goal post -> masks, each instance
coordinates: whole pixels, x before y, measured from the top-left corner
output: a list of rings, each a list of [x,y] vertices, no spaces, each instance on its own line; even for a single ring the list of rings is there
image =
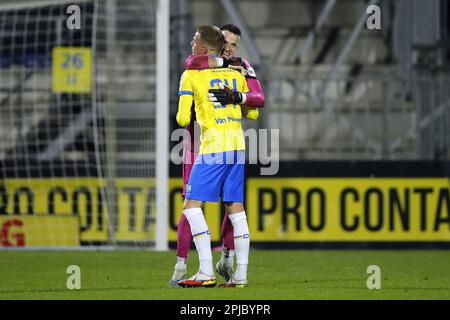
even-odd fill
[[[169,0],[61,0],[11,1],[0,2],[0,126],[0,231],[0,247],[48,248],[137,248],[168,250],[169,113]],[[68,19],[79,19],[80,27],[71,28]],[[79,12],[67,9],[74,5],[80,8]]]
[[[169,81],[170,69],[169,65],[170,51],[170,0],[158,0],[157,9],[157,33],[156,38],[157,42],[156,51],[156,76],[157,80],[156,91],[156,112],[159,116],[156,126],[156,141],[161,142],[166,141],[166,143],[157,143],[156,148],[156,180],[159,186],[156,192],[156,209],[157,213],[156,222],[157,227],[156,234],[156,250],[163,251],[168,249],[168,238],[167,240],[168,220],[167,213],[169,212],[168,201],[168,193],[169,185],[168,183],[169,171],[168,167],[169,163],[169,150],[168,146],[169,128],[169,91],[170,85]]]

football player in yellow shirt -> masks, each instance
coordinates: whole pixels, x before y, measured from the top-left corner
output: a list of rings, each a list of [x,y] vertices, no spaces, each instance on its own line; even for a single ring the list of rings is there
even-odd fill
[[[248,88],[245,78],[238,72],[231,69],[221,68],[217,69],[195,70],[186,70],[181,77],[179,93],[180,97],[177,121],[179,125],[185,127],[190,123],[192,114],[191,108],[194,103],[197,122],[201,128],[201,140],[200,151],[192,170],[186,190],[186,197],[183,212],[189,222],[194,241],[199,255],[200,265],[199,270],[191,279],[178,282],[179,286],[199,286],[208,287],[216,285],[216,279],[214,274],[209,230],[202,211],[202,206],[205,201],[216,202],[221,196],[234,229],[237,266],[236,271],[224,286],[231,287],[242,287],[247,285],[247,271],[249,247],[249,231],[243,201],[245,150],[245,143],[241,124],[242,112],[240,105],[236,104],[221,105],[210,101],[210,91],[224,86],[231,87],[232,91],[247,92]],[[203,26],[198,28],[192,43],[193,54],[200,54],[219,55],[224,43],[224,37],[219,28],[211,26]]]
[[[263,108],[265,99],[263,91],[254,70],[247,60],[237,57],[241,34],[240,28],[232,24],[226,24],[220,28],[224,36],[225,42],[220,58],[206,54],[190,54],[185,61],[185,69],[192,70],[199,70],[213,68],[223,68],[228,67],[239,71],[245,76],[249,92],[243,93],[226,88],[222,89],[210,89],[209,99],[217,106],[232,103],[240,103],[243,117],[252,120],[257,120],[259,113],[255,108]],[[178,282],[186,278],[187,266],[187,259],[192,240],[191,228],[186,218],[182,213],[177,226],[177,241],[176,262],[172,277],[169,282],[169,287],[179,287]],[[186,193],[186,188],[192,168],[199,152],[200,137],[196,132],[197,128],[194,105],[191,106],[192,111],[191,122],[186,128],[187,134],[183,140],[183,158],[182,162],[183,190],[182,195],[184,200]],[[225,214],[221,225],[222,251],[221,257],[215,266],[215,269],[227,282],[234,272],[234,261],[235,251],[233,226],[227,214]],[[202,50],[207,53],[207,45]],[[195,45],[193,40],[190,45]]]

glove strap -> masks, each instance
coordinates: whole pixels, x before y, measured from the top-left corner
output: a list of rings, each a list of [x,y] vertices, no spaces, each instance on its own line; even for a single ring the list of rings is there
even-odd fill
[[[233,92],[233,102],[239,104],[243,104],[244,96],[244,94],[240,92]]]
[[[227,68],[230,64],[230,60],[223,58],[219,57],[215,57],[216,61],[217,68]]]
[[[221,68],[222,67],[224,62],[223,58],[219,57],[214,58],[216,59],[216,62],[217,68]]]
[[[245,93],[240,93],[242,98],[241,97],[241,101],[240,104],[245,105],[246,101],[247,101],[247,97]]]

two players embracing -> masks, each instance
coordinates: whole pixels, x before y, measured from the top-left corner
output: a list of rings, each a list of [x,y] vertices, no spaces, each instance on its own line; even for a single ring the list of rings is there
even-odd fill
[[[221,230],[223,241],[222,257],[216,265],[216,270],[225,280],[224,287],[247,287],[247,272],[250,238],[244,206],[244,181],[245,143],[241,123],[241,117],[255,120],[259,117],[258,108],[264,107],[264,95],[252,67],[246,60],[236,57],[241,35],[240,29],[236,25],[227,24],[220,29],[214,26],[202,26],[198,28],[191,43],[193,53],[185,60],[186,68],[180,80],[179,101],[177,121],[180,126],[188,128],[190,138],[184,146],[183,159],[183,195],[185,199],[182,216],[178,225],[177,260],[174,273],[169,283],[170,286],[196,287],[214,287],[217,283],[213,269],[210,234],[203,212],[204,202],[217,202],[221,196],[226,212]],[[198,252],[200,265],[198,272],[189,279],[184,279],[187,273],[187,256],[193,239]],[[199,125],[201,132],[201,141],[199,149],[194,133],[195,121]],[[237,266],[234,272],[234,255],[236,255]],[[233,85],[232,89],[228,88],[229,83]]]

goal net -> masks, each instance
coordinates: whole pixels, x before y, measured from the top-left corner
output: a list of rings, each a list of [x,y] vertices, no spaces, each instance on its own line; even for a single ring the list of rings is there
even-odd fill
[[[167,249],[168,129],[168,73],[166,60],[168,44],[168,0],[136,0],[42,1],[2,1],[0,7],[0,248],[73,247],[87,246],[142,247],[163,250]]]

